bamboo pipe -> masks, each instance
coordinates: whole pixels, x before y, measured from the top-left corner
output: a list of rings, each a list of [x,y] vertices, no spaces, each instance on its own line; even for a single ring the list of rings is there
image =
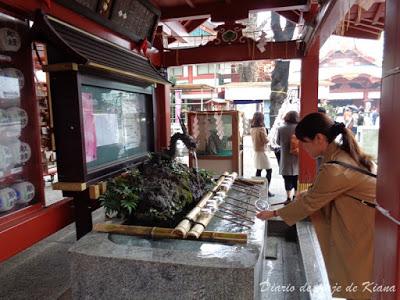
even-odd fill
[[[206,227],[214,216],[215,213],[216,212],[205,215],[202,214],[196,219],[196,223],[201,223],[199,224],[195,224],[188,233],[187,232],[188,237],[197,238],[199,238],[201,234],[202,234]],[[234,172],[229,176],[232,178],[233,178],[233,183],[236,178],[238,174]]]
[[[148,237],[162,239],[160,238],[179,239],[183,239],[173,233],[174,229],[172,228],[152,227],[136,226],[113,224],[109,224],[101,223],[99,224],[95,224],[93,229],[98,232],[107,233],[112,233],[128,235]],[[229,243],[239,243],[243,244],[247,243],[247,233],[234,233],[226,232],[204,231],[198,239],[206,241],[215,241]]]
[[[239,182],[241,182],[248,185],[260,185],[264,184],[266,180],[264,179],[257,179],[241,178],[240,178],[235,179]]]
[[[185,238],[188,231],[190,230],[191,226],[191,221],[189,220],[195,220],[200,213],[202,207],[203,208],[204,207],[206,203],[213,195],[219,188],[219,187],[225,178],[229,173],[228,172],[224,172],[218,180],[216,184],[213,189],[205,194],[199,202],[186,216],[174,229],[173,232],[174,234],[179,236]]]

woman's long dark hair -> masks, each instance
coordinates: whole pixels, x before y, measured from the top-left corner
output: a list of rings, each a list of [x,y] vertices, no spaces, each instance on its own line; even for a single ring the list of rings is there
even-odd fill
[[[310,113],[303,118],[298,124],[295,130],[295,134],[298,139],[304,142],[306,138],[313,140],[318,132],[326,136],[329,143],[333,142],[338,135],[342,134],[342,143],[339,145],[341,149],[348,153],[354,160],[367,169],[371,171],[373,165],[371,156],[368,155],[362,152],[355,139],[352,132],[342,123],[335,122],[325,114],[321,113]]]
[[[261,112],[255,112],[253,116],[253,118],[251,122],[251,126],[252,128],[257,127],[265,127],[264,118],[264,114]]]

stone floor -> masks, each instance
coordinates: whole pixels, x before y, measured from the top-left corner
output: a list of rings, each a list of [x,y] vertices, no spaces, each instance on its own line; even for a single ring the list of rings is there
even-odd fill
[[[0,264],[0,299],[8,300],[19,299],[70,299],[69,295],[70,281],[70,268],[68,250],[76,240],[75,225],[72,224],[43,240],[37,243],[31,247]],[[104,213],[100,209],[93,214],[94,222],[99,222],[103,219]]]
[[[13,257],[0,265],[0,299],[70,299],[70,282],[68,250],[75,241],[75,228],[72,224]],[[299,275],[299,262],[296,258],[298,254],[297,243],[287,243],[284,239],[275,237],[271,240],[277,244],[278,255],[276,260],[265,260],[263,279],[273,286],[284,285],[294,282],[301,282]],[[271,202],[278,202],[286,200],[282,177],[278,175],[278,169],[276,160],[271,152],[271,160],[273,164],[273,174],[271,188],[276,197],[270,198]],[[251,143],[248,136],[245,140],[244,151],[245,162],[244,175],[250,177],[255,175],[255,170],[252,165],[251,150]],[[302,299],[297,293],[280,293],[273,291],[265,286],[266,290],[262,294],[262,299]],[[100,209],[93,214],[94,222],[101,222],[104,214]]]
[[[75,230],[73,224],[67,227],[8,260],[0,265],[0,298],[9,300],[16,299],[52,299],[67,300],[71,299],[70,289],[69,258],[67,251],[75,241]],[[304,293],[300,293],[298,287],[304,284],[304,280],[301,275],[300,268],[299,250],[297,243],[285,241],[284,237],[269,237],[267,242],[277,244],[277,254],[276,259],[264,259],[263,283],[261,287],[262,300],[270,299],[279,300],[299,300],[306,299]],[[101,210],[94,212],[94,222],[101,222],[104,214]],[[278,291],[279,286],[290,288],[293,286],[297,287],[291,292]]]
[[[302,269],[298,244],[295,242],[287,242],[284,237],[268,237],[267,244],[276,244],[277,250],[277,259],[265,259],[264,262],[263,281],[261,285],[262,300],[272,299],[277,300],[303,300],[307,299],[307,293],[301,291],[301,286],[304,286],[306,281],[302,273]]]

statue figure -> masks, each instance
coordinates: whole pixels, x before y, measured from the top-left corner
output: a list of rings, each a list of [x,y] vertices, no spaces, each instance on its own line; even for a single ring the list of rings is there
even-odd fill
[[[179,120],[183,133],[175,133],[172,137],[171,136],[169,149],[167,150],[163,153],[164,155],[169,157],[171,160],[175,159],[176,155],[176,144],[178,140],[182,141],[189,151],[193,151],[195,150],[197,145],[195,139],[191,136],[188,133],[188,131],[183,121],[180,117]]]

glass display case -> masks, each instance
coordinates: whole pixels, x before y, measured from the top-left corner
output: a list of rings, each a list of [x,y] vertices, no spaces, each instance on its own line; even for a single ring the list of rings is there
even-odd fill
[[[135,156],[143,156],[148,152],[147,137],[148,132],[147,121],[146,98],[144,94],[88,85],[82,85],[82,90],[81,94],[83,107],[85,140],[86,164],[88,172],[95,170],[109,164],[113,164]]]
[[[72,77],[78,77],[78,81],[66,78],[65,74],[51,73],[51,88],[53,103],[58,172],[60,182],[88,182],[107,176],[115,171],[120,171],[125,167],[143,159],[149,151],[154,151],[154,136],[152,87],[145,88],[78,73],[68,75]],[[64,83],[68,81],[75,84],[70,87],[72,95],[65,91]]]
[[[40,147],[38,117],[38,112],[34,98],[33,88],[31,47],[22,46],[28,30],[27,23],[4,14],[0,13],[0,218],[11,213],[43,200],[43,182],[40,161]]]
[[[226,171],[230,172],[234,171],[241,175],[243,170],[242,159],[242,151],[243,120],[241,111],[206,111],[204,112],[188,112],[189,133],[196,139],[197,145],[196,153],[199,167],[220,174]],[[194,158],[191,156],[189,161],[191,166],[195,166]]]

